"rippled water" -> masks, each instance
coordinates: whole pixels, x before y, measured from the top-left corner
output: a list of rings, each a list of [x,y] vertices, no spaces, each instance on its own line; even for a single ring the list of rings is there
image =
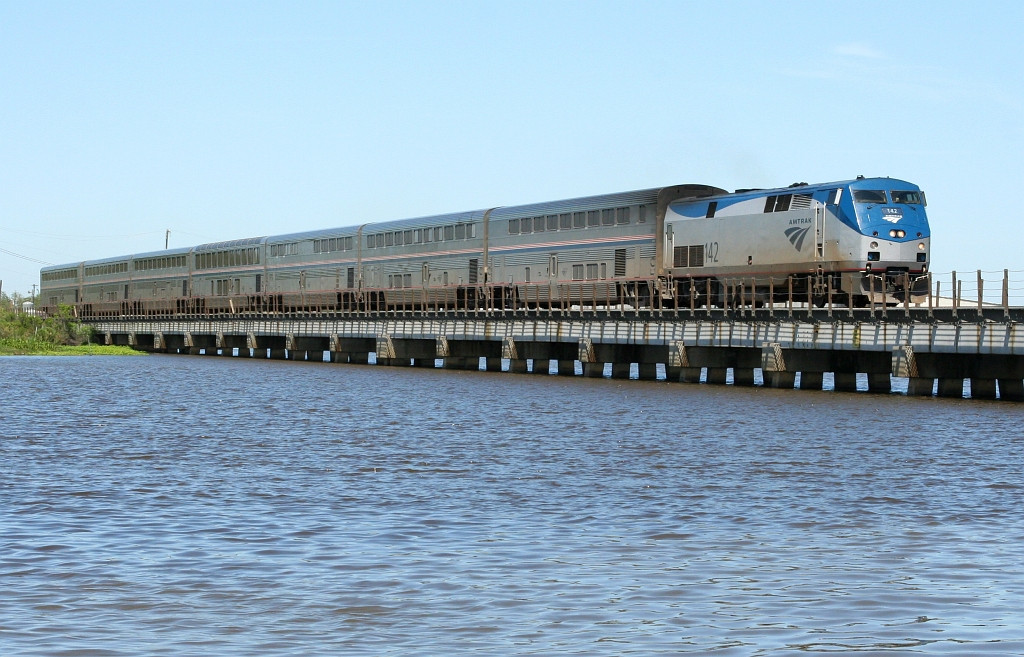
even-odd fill
[[[4,359],[0,360],[4,417],[0,452],[0,654],[7,655],[573,655],[683,654],[776,655],[816,653],[1024,655],[1024,470],[1023,405],[977,401],[446,371],[178,356]]]

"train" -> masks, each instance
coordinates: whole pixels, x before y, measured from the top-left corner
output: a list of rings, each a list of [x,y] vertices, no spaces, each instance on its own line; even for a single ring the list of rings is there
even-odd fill
[[[781,188],[727,190],[703,184],[686,184],[515,206],[499,207],[378,223],[356,223],[345,227],[235,240],[45,267],[40,272],[40,307],[45,313],[67,304],[81,318],[302,314],[349,312],[475,310],[501,311],[546,308],[719,308],[758,306],[768,303],[833,304],[858,307],[922,302],[928,292],[930,234],[924,193],[916,184],[892,178],[859,176],[852,180],[815,184],[797,183]]]

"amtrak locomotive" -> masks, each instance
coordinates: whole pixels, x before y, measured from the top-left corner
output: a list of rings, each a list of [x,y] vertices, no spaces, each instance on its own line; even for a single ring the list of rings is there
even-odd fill
[[[896,179],[859,177],[855,180],[811,185],[799,183],[783,188],[728,191],[705,185],[682,185],[512,207],[503,207],[396,221],[209,244],[42,268],[40,302],[45,309],[70,304],[82,318],[231,314],[370,312],[393,310],[496,309],[594,307],[725,307],[781,302],[862,305],[923,301],[928,292],[929,234],[924,194],[916,185]]]

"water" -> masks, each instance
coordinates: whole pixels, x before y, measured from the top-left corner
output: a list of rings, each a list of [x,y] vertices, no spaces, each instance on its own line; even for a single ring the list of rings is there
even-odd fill
[[[1019,436],[1024,407],[1010,403],[589,379],[178,356],[4,359],[0,360],[4,414],[0,460],[0,655],[585,655],[1024,654],[1024,440]]]

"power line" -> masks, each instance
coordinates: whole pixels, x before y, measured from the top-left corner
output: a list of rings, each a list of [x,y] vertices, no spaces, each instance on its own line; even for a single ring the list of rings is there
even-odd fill
[[[31,262],[43,265],[50,265],[55,264],[48,262],[44,261],[33,258],[10,251],[6,249],[0,248],[0,253],[1,253],[18,258]]]

